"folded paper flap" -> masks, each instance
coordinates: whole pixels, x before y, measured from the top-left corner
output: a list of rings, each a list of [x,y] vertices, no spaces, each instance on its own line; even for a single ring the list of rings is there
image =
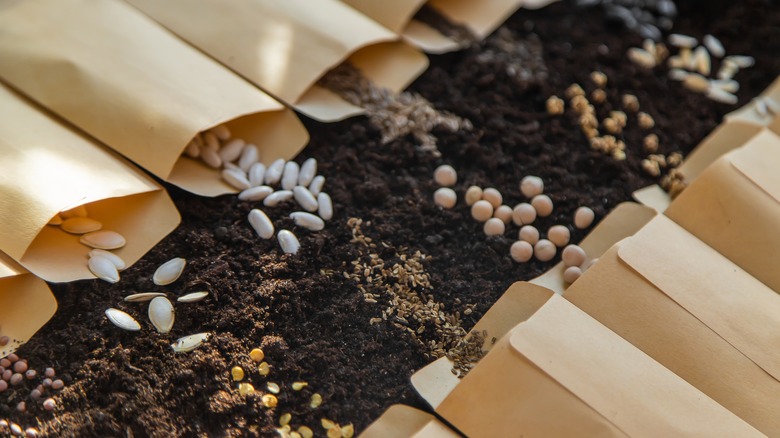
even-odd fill
[[[428,57],[417,49],[402,41],[396,41],[372,45],[356,52],[349,57],[349,62],[376,85],[397,92],[402,91],[426,70],[429,64]]]
[[[16,348],[31,338],[54,314],[57,308],[57,302],[46,282],[28,273],[9,277],[0,278],[0,326],[0,336],[8,336],[11,340],[6,346],[0,346],[0,359],[16,350]],[[4,263],[4,255],[0,254],[0,271]]]
[[[483,39],[493,31],[521,6],[531,9],[537,9],[555,2],[556,0],[482,0],[478,2],[467,0],[431,0],[427,3],[453,22],[463,24],[473,32],[478,38]]]
[[[339,121],[366,113],[363,109],[347,102],[331,91],[318,85],[313,85],[293,106],[296,110],[318,121],[328,123]]]
[[[389,407],[385,412],[359,435],[363,438],[407,438],[420,432],[430,421],[437,421],[434,416],[423,411],[404,405],[397,404]]]
[[[561,297],[554,296],[536,314],[513,330],[509,341],[515,351],[528,359],[630,436],[762,436],[759,432],[701,392]]]
[[[711,164],[723,155],[743,145],[751,138],[760,132],[761,128],[755,125],[739,120],[727,120],[705,138],[685,159],[679,168],[682,172],[687,182],[691,183]]]
[[[778,169],[780,165],[780,136],[768,130],[762,130],[741,148],[732,152],[728,156],[735,167],[744,175],[780,203],[780,173]]]
[[[403,30],[402,36],[404,40],[428,53],[437,54],[442,54],[457,50],[462,47],[461,43],[449,38],[430,26],[418,20],[412,20]]]
[[[401,0],[387,1],[365,0],[340,0],[369,17],[394,33],[399,34],[417,11],[418,11],[427,0]]]
[[[780,380],[780,351],[776,347],[780,342],[780,298],[775,292],[666,217],[660,215],[633,237],[622,243],[618,251],[619,258],[626,263],[681,306],[776,379]]]
[[[4,278],[16,276],[26,274],[30,272],[28,271],[7,255],[4,253],[0,252],[0,281]]]
[[[725,121],[738,121],[755,126],[760,127],[767,126],[776,132],[780,133],[780,114],[774,114],[771,112],[764,113],[757,110],[758,100],[765,98],[771,99],[776,103],[773,105],[780,105],[780,75],[759,96],[740,108],[724,116]]]

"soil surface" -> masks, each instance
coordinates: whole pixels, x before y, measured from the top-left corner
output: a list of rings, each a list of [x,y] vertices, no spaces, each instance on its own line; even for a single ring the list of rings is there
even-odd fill
[[[562,2],[538,11],[519,11],[506,22],[501,32],[464,51],[432,57],[430,69],[410,87],[438,108],[470,121],[474,129],[455,132],[434,129],[441,157],[420,150],[411,135],[382,145],[380,132],[363,117],[329,125],[305,121],[313,139],[297,160],[316,157],[336,212],[322,232],[306,232],[287,219],[291,204],[265,209],[277,227],[295,230],[303,246],[297,255],[284,255],[274,240],[260,240],[245,221],[252,204],[231,196],[205,199],[168,187],[182,214],[182,225],[112,285],[98,280],[52,285],[60,306],[56,316],[18,353],[37,369],[54,366],[67,385],[55,397],[57,408],[51,413],[30,402],[26,413],[15,412],[16,403],[26,398],[30,388],[0,393],[0,418],[39,428],[44,435],[66,437],[274,436],[281,414],[291,412],[293,429],[306,424],[322,437],[321,417],[343,425],[352,423],[358,433],[393,403],[424,407],[409,383],[410,374],[435,359],[433,345],[449,342],[428,324],[381,317],[390,304],[388,294],[379,293],[375,303],[365,301],[360,278],[353,278],[353,261],[368,262],[373,252],[388,267],[421,261],[416,270],[431,284],[411,287],[427,302],[434,303],[464,330],[469,330],[511,283],[541,275],[552,263],[514,263],[507,254],[518,230],[511,224],[504,236],[487,238],[461,198],[454,210],[442,210],[432,203],[434,167],[449,163],[460,172],[456,190],[461,197],[469,185],[499,188],[509,206],[525,200],[519,191],[519,180],[525,175],[539,175],[555,205],[554,214],[535,223],[542,231],[554,224],[571,225],[574,210],[583,204],[592,207],[599,219],[639,188],[658,181],[640,170],[641,138],[649,132],[658,134],[661,153],[688,152],[729,113],[766,88],[780,71],[780,9],[770,3],[754,0],[741,2],[691,2],[682,4],[673,31],[700,37],[709,32],[720,37],[729,53],[755,56],[756,66],[738,73],[739,103],[734,106],[715,103],[666,78],[666,67],[643,71],[626,60],[625,49],[642,45],[640,36],[608,24],[600,7],[580,10]],[[573,112],[551,117],[545,110],[545,101],[577,81],[589,93],[594,87],[588,76],[595,69],[608,75],[607,103],[595,106],[600,117],[619,107],[622,93],[632,93],[656,122],[652,131],[641,131],[631,113],[624,134],[627,158],[622,162],[590,149]],[[146,320],[146,304],[123,303],[122,298],[130,293],[163,289],[175,297],[186,291],[209,290],[212,295],[197,304],[176,304],[176,323],[169,335],[158,334]],[[150,279],[157,266],[176,256],[189,261],[181,279],[171,286],[155,287]],[[103,312],[113,306],[135,315],[143,327],[141,332],[124,332],[108,322]],[[190,353],[173,354],[170,345],[178,337],[200,332],[213,334],[205,344]],[[240,365],[258,393],[241,396],[229,370]],[[254,347],[262,348],[271,373],[262,377],[247,353]],[[262,406],[268,381],[281,386],[276,408]],[[377,246],[372,249],[355,240],[349,218],[363,219],[359,230]],[[535,43],[539,45],[545,66],[530,66]],[[315,409],[309,406],[313,393],[321,394],[323,403]],[[309,384],[298,392],[290,388],[298,380]],[[529,44],[528,50],[505,50],[515,44]],[[571,229],[575,243],[587,232]],[[404,282],[391,276],[382,278],[391,285]]]

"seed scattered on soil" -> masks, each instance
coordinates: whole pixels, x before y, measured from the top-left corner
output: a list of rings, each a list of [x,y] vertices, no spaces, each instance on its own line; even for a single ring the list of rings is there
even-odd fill
[[[267,408],[273,408],[277,406],[278,402],[278,400],[276,396],[272,394],[266,394],[262,396],[262,404]]]
[[[158,267],[153,276],[153,282],[157,285],[167,285],[176,281],[181,275],[186,265],[186,260],[183,258],[173,258]]]
[[[537,259],[542,262],[546,262],[551,260],[555,257],[557,250],[555,245],[550,241],[546,239],[540,239],[534,246],[534,254]]]
[[[445,209],[452,209],[456,205],[457,201],[457,195],[453,189],[446,187],[441,187],[434,192],[434,203],[439,206]]]
[[[494,209],[491,203],[483,199],[474,203],[471,208],[471,212],[472,218],[479,222],[485,222],[493,216]]]
[[[482,199],[483,191],[480,187],[476,186],[470,186],[467,190],[464,197],[465,201],[468,206],[473,206],[473,204]]]
[[[444,164],[437,167],[434,172],[434,179],[436,183],[440,186],[445,187],[449,187],[454,186],[457,182],[458,177],[455,169],[452,166]]]
[[[521,193],[527,198],[531,199],[532,198],[543,193],[544,189],[544,182],[540,177],[536,176],[526,176],[521,180],[520,189]]]
[[[593,222],[595,218],[595,214],[591,208],[583,206],[578,208],[575,212],[574,219],[574,224],[576,228],[581,229],[585,229],[589,227]]]
[[[311,396],[310,401],[310,406],[311,408],[315,408],[319,407],[322,403],[323,400],[321,395],[319,393],[315,393]]]
[[[527,203],[520,203],[515,206],[512,212],[512,220],[515,225],[520,226],[529,224],[533,223],[536,219],[537,215],[537,211],[531,204]]]
[[[533,254],[533,247],[531,243],[522,240],[518,240],[511,245],[510,249],[510,253],[511,257],[515,262],[522,263],[528,262],[532,258]]]
[[[308,383],[306,382],[297,381],[292,383],[292,389],[295,391],[299,391],[303,389],[304,387],[308,385]]]
[[[249,355],[251,359],[255,362],[259,363],[263,361],[265,355],[262,349],[258,348],[255,348],[250,351]]]
[[[489,218],[485,223],[483,229],[484,233],[488,236],[500,235],[504,234],[505,230],[505,226],[504,222],[500,219],[496,218]]]
[[[490,203],[493,209],[497,208],[501,205],[503,201],[503,197],[501,193],[496,189],[492,187],[484,188],[483,192],[482,199]]]
[[[547,100],[545,104],[546,109],[549,115],[559,115],[564,113],[564,101],[556,96],[550,96]]]
[[[570,233],[569,229],[565,226],[561,225],[554,225],[548,230],[547,234],[548,240],[554,243],[557,247],[561,248],[565,246],[569,243],[570,237]]]
[[[269,382],[268,384],[267,382],[267,387],[268,391],[274,394],[278,394],[280,393],[280,389],[279,385],[273,382]]]
[[[243,382],[245,383],[239,383],[238,390],[240,395],[245,396],[250,395],[255,393],[255,389],[253,385],[249,383]]]
[[[231,369],[231,375],[233,380],[236,381],[240,381],[244,379],[245,375],[243,370],[240,366],[236,366]]]
[[[536,196],[531,200],[531,204],[536,211],[539,217],[546,217],[553,213],[553,203],[551,199],[546,195],[542,194]]]
[[[289,413],[285,413],[283,414],[282,414],[279,420],[280,427],[281,426],[285,426],[289,424],[293,416]]]
[[[563,249],[561,258],[565,266],[569,267],[572,266],[582,266],[586,259],[586,253],[580,246],[571,244],[567,246]]]
[[[500,205],[494,212],[494,218],[500,219],[504,224],[508,224],[512,222],[513,209],[507,205]]]

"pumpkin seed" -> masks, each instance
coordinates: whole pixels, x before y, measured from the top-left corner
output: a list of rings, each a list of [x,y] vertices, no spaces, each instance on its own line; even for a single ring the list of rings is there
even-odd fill
[[[129,295],[124,298],[124,301],[129,302],[144,302],[149,301],[157,297],[164,297],[166,293],[156,292],[146,292],[142,293],[138,293]]]
[[[149,303],[148,317],[158,332],[165,334],[171,330],[175,320],[175,315],[172,303],[166,297],[156,297]]]
[[[116,267],[112,261],[105,257],[99,255],[90,258],[88,262],[88,268],[96,277],[110,283],[117,283],[120,279],[119,273]]]
[[[64,220],[60,226],[62,230],[72,234],[84,234],[100,230],[102,227],[102,223],[96,220],[86,217],[75,216]]]
[[[126,240],[122,235],[114,231],[103,230],[89,233],[82,235],[80,239],[81,243],[92,248],[107,250],[122,248],[126,245]]]
[[[206,291],[201,291],[199,292],[195,292],[187,294],[178,298],[176,302],[190,303],[197,302],[202,300],[210,294]]]
[[[153,282],[157,285],[167,285],[176,281],[182,273],[186,265],[186,260],[183,258],[174,258],[163,264],[156,270],[153,276]]]
[[[208,333],[201,333],[187,336],[178,339],[175,343],[171,344],[172,349],[176,352],[188,352],[193,350],[201,345],[204,341],[208,339],[209,335]]]
[[[140,324],[131,316],[125,312],[114,308],[110,308],[105,311],[105,314],[109,321],[118,327],[126,330],[133,331],[139,331],[141,328]]]
[[[116,267],[120,271],[125,269],[126,265],[125,261],[120,257],[112,252],[100,249],[93,249],[88,253],[89,257],[101,256],[106,258],[110,260]]]

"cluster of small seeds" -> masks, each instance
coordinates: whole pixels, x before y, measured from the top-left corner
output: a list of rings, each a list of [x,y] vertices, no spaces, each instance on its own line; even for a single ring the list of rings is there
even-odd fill
[[[109,251],[123,247],[127,244],[125,237],[115,231],[104,230],[101,222],[88,217],[87,207],[82,205],[68,210],[63,211],[53,217],[47,225],[58,226],[65,232],[80,236],[80,243],[93,248],[89,253],[88,268],[98,278],[111,283],[116,283],[120,280],[119,272],[127,267],[125,262],[117,255]]]
[[[326,430],[328,438],[352,438],[354,435],[354,428],[351,423],[344,426],[341,426],[333,421],[326,418],[322,418],[321,421],[322,428]]]
[[[22,394],[24,389],[28,389],[28,384],[34,385],[28,396],[16,403],[15,410],[19,412],[25,412],[40,406],[47,411],[53,411],[57,406],[56,401],[52,398],[53,392],[62,390],[66,384],[56,376],[55,368],[47,367],[41,376],[35,369],[29,368],[27,360],[13,353],[0,360],[0,393],[10,392],[6,398],[9,402],[18,394]],[[0,419],[0,435],[9,432],[15,436],[38,437],[38,431],[34,428],[28,428],[23,431],[21,426],[6,419]]]

